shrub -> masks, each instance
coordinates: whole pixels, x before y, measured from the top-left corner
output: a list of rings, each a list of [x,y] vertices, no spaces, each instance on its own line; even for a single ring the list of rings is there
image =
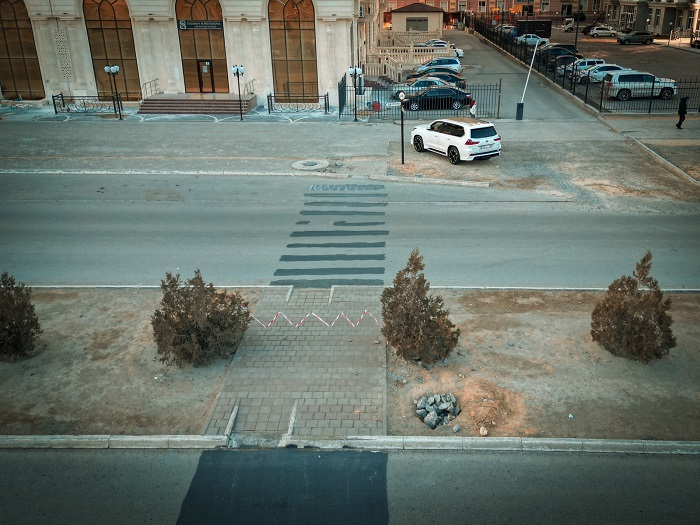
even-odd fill
[[[217,291],[212,284],[205,285],[198,268],[193,278],[181,283],[179,275],[166,274],[166,279],[161,281],[162,292],[161,309],[156,310],[151,320],[158,353],[162,362],[179,366],[189,363],[196,366],[207,362],[218,356],[224,356],[234,353],[249,322],[250,318],[245,300],[236,292]]]
[[[396,348],[397,354],[405,359],[422,360],[429,363],[443,359],[452,351],[457,344],[460,332],[449,319],[449,311],[443,309],[443,300],[440,296],[432,297],[428,296],[429,284],[422,272],[424,265],[417,247],[409,257],[407,266],[396,274],[392,287],[384,290],[381,297],[384,325],[381,329],[389,344]]]
[[[656,280],[649,276],[652,256],[648,250],[646,254],[638,264],[632,276],[623,276],[612,283],[601,303],[597,304],[592,313],[591,334],[594,341],[613,354],[640,360],[648,364],[654,358],[659,359],[669,353],[670,349],[677,345],[671,329],[672,319],[667,312],[672,304],[670,299],[665,300]]]
[[[22,283],[16,284],[15,279],[6,272],[3,272],[0,281],[0,355],[4,357],[13,358],[26,355],[34,350],[39,336],[42,331],[34,306],[31,302],[31,290]]]

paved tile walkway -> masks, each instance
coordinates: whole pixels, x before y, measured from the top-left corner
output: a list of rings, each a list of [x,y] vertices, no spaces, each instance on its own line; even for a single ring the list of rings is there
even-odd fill
[[[379,327],[369,313],[357,324],[364,311],[369,309],[379,320],[381,287],[337,287],[332,289],[315,290],[294,288],[287,302],[288,288],[265,288],[252,314],[264,324],[268,323],[281,311],[296,325],[311,311],[333,326],[328,326],[311,315],[297,327],[291,325],[280,315],[268,329],[252,321],[236,354],[206,430],[206,434],[223,434],[234,407],[239,406],[232,433],[286,434],[290,424],[290,417],[296,404],[292,436],[331,436],[386,435],[386,359],[385,346],[374,341],[383,341]],[[343,317],[336,319],[339,313],[345,313],[355,328]]]

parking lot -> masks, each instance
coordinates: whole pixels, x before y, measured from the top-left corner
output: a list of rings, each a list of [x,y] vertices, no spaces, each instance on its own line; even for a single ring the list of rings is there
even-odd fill
[[[686,44],[681,48],[677,44],[669,46],[666,41],[657,39],[652,45],[619,45],[614,37],[591,37],[583,34],[567,33],[559,28],[553,28],[550,41],[565,44],[571,44],[576,43],[580,54],[586,57],[598,57],[603,59],[608,63],[618,64],[633,69],[649,72],[659,77],[677,80],[690,80],[697,79],[700,72],[700,50],[691,48]]]

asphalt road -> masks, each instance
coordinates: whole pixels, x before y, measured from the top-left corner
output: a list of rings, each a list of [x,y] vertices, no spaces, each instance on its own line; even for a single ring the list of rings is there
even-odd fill
[[[0,258],[4,268],[28,285],[158,285],[167,270],[189,276],[199,267],[205,279],[219,286],[281,284],[316,287],[344,284],[388,285],[406,262],[411,250],[418,245],[425,259],[427,277],[434,286],[577,287],[606,287],[613,279],[630,272],[648,248],[655,255],[653,273],[665,288],[700,289],[700,266],[688,262],[700,260],[697,214],[627,214],[595,209],[533,191],[410,185],[364,181],[360,184],[301,177],[267,179],[259,177],[108,175],[4,175],[0,176]]]
[[[452,452],[367,452],[277,449],[273,450],[193,451],[121,450],[0,450],[1,523],[24,524],[193,524],[222,523],[251,524],[385,524],[480,523],[577,524],[604,523],[644,525],[664,523],[693,524],[700,522],[700,461],[694,456],[655,456],[595,454]]]

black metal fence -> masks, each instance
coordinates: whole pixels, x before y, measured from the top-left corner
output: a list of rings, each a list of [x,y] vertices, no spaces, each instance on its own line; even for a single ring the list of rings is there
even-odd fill
[[[532,68],[563,89],[568,91],[588,105],[601,112],[648,113],[676,113],[681,97],[689,97],[688,111],[700,110],[700,79],[684,79],[673,82],[670,86],[664,81],[657,83],[656,79],[646,83],[623,83],[609,84],[602,78],[597,78],[584,74],[571,74],[571,68],[567,71],[566,66],[568,61],[573,60],[573,52],[557,56],[553,56],[535,51],[535,47],[517,44],[514,39],[495,30],[490,19],[476,19],[474,22],[475,30],[485,38],[528,66],[532,63]]]
[[[470,116],[470,100],[475,101],[475,113],[478,118],[498,118],[500,113],[501,83],[489,84],[467,84],[456,92],[458,96],[437,101],[412,98],[425,90],[412,88],[402,84],[365,86],[361,89],[354,89],[352,85],[345,84],[341,81],[339,85],[339,100],[344,101],[339,106],[339,119],[357,117],[381,120],[399,119],[401,115],[401,101],[398,93],[403,93],[407,100],[412,99],[417,100],[417,104],[406,104],[404,119],[419,120],[452,116]],[[443,88],[435,87],[429,91],[436,91]]]
[[[66,96],[60,93],[56,95],[52,95],[52,100],[55,114],[76,112],[77,113],[112,113],[122,119],[123,106],[121,94],[117,93],[108,97],[100,96]]]
[[[275,111],[296,112],[303,112],[322,111],[327,114],[330,110],[328,94],[322,95],[315,99],[311,99],[308,94],[292,94],[287,93],[277,96],[271,93],[267,97],[268,112],[269,114]]]

